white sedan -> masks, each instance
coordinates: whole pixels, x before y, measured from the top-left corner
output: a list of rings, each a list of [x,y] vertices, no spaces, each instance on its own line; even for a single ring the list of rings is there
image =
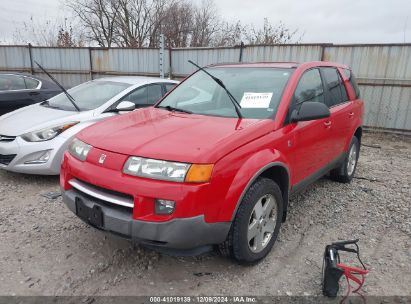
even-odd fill
[[[0,168],[10,171],[30,174],[59,175],[61,162],[64,152],[74,136],[81,130],[102,119],[139,108],[151,106],[179,82],[171,80],[151,77],[129,76],[131,77],[110,77],[93,80],[74,87],[68,91],[73,98],[78,110],[72,103],[67,95],[63,93],[40,103],[25,107],[10,113],[0,116]]]

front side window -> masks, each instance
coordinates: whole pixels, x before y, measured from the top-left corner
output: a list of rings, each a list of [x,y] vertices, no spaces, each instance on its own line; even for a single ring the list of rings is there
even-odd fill
[[[147,98],[148,96],[147,92],[148,90],[147,86],[143,86],[145,87],[141,87],[133,91],[122,98],[122,101],[128,101],[133,102],[136,106],[136,108],[144,106],[147,106],[148,104]]]
[[[245,118],[265,118],[274,117],[284,89],[294,69],[282,68],[227,67],[214,67],[212,68],[206,68],[208,72],[222,81],[226,87],[232,94],[241,106],[241,115]],[[200,70],[184,81],[162,100],[158,107],[165,107],[169,106],[191,112],[195,114],[228,117],[238,117],[235,108],[226,91],[208,75]]]
[[[154,84],[148,86],[148,104],[151,105],[155,104],[162,96],[162,88],[161,84]]]
[[[300,104],[307,101],[316,102],[320,102],[324,103],[324,91],[320,73],[318,69],[311,69],[304,73],[300,79],[294,94],[295,102],[296,104]]]
[[[18,75],[0,75],[0,91],[17,90],[21,90],[26,89],[26,86],[23,77]]]
[[[175,83],[166,83],[165,86],[166,92],[167,92],[174,88],[176,85]]]
[[[105,81],[89,81],[91,82],[84,83],[80,85],[68,90],[70,94],[74,99],[80,110],[84,111],[96,109],[124,90],[131,86],[130,84],[117,82]],[[57,108],[70,111],[75,110],[74,107],[64,93],[62,93],[53,97],[48,100],[47,105]]]

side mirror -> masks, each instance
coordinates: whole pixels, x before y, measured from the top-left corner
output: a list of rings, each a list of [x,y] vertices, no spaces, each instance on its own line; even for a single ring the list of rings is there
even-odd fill
[[[328,107],[324,104],[319,102],[303,102],[299,110],[294,110],[291,115],[291,122],[306,121],[315,120],[329,117],[330,116],[330,112]]]
[[[135,110],[136,107],[134,103],[129,101],[122,101],[116,106],[116,110],[119,111],[131,111]]]

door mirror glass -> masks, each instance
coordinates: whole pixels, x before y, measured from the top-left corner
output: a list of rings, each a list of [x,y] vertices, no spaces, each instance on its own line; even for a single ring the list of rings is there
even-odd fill
[[[134,103],[129,101],[122,101],[116,106],[116,110],[119,111],[133,111],[136,107]]]
[[[319,102],[303,102],[300,107],[299,110],[294,110],[291,115],[291,122],[306,121],[315,120],[329,117],[330,115],[330,111],[328,107],[324,104]]]

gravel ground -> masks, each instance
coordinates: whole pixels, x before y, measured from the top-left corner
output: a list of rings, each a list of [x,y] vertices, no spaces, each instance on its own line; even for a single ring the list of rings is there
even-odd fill
[[[0,295],[239,295],[320,295],[321,269],[324,246],[332,241],[359,238],[363,260],[370,270],[364,290],[366,295],[398,295],[411,296],[411,221],[410,217],[411,187],[411,138],[368,133],[364,135],[362,150],[356,176],[351,184],[338,184],[324,177],[302,193],[292,199],[288,219],[282,227],[279,238],[272,251],[264,261],[252,267],[239,266],[213,252],[197,257],[172,257],[131,245],[128,241],[116,238],[87,226],[66,209],[60,198],[54,199],[45,198],[41,194],[59,190],[57,177],[26,176],[0,171]],[[347,262],[357,263],[353,255]]]

